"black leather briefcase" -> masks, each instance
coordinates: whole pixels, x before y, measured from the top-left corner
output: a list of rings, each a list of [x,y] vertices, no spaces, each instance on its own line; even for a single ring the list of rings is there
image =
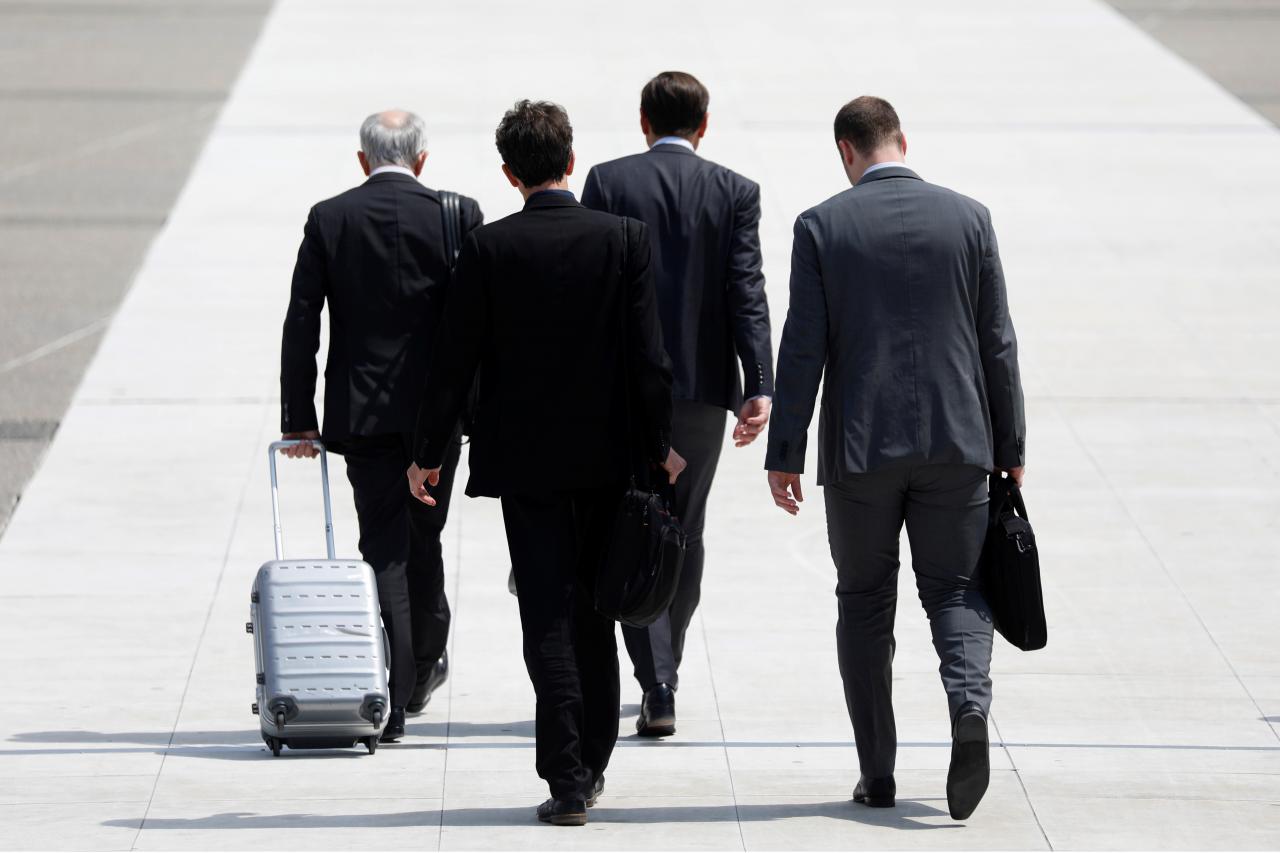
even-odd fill
[[[595,605],[598,613],[632,627],[645,627],[657,619],[671,604],[678,586],[685,554],[685,533],[673,514],[667,497],[657,491],[640,488],[633,482],[625,491],[613,521],[606,557],[596,578]]]
[[[1048,640],[1036,539],[1027,515],[1020,490],[1013,480],[994,473],[990,482],[990,521],[983,549],[981,568],[983,588],[991,608],[996,630],[1012,644],[1025,651],[1042,649]]]

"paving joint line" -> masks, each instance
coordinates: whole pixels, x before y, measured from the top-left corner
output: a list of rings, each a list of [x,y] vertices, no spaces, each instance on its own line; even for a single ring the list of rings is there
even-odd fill
[[[456,628],[456,623],[461,610],[460,592],[461,588],[462,548],[464,523],[462,510],[466,505],[465,501],[455,508],[455,542],[452,616],[450,622],[450,634],[447,645],[451,652],[456,652],[458,632]],[[449,749],[451,744],[453,678],[448,679],[448,711],[446,719],[440,793],[440,810],[437,828],[437,850],[443,850],[443,830],[446,800]],[[450,486],[451,490],[457,487],[457,468]],[[454,665],[451,653],[450,668]],[[457,467],[462,467],[460,458]],[[449,502],[452,504],[452,493]]]
[[[1121,510],[1141,538],[1146,548],[1196,620],[1245,695],[1258,713],[1258,719],[1266,725],[1276,741],[1280,742],[1280,734],[1247,685],[1182,586],[1174,576],[1160,553],[1121,495],[1092,451],[1083,441],[1075,426],[1056,403],[1054,407],[1073,439],[1094,468],[1098,477],[1120,506]]]
[[[173,746],[199,655],[209,628],[230,559],[236,533],[256,467],[251,464],[248,468],[228,534],[222,562],[210,598],[210,602],[192,657],[168,741],[163,750],[151,792],[130,848],[136,850],[156,795],[168,755]],[[261,434],[271,412],[270,408],[264,406],[262,420],[257,434]],[[254,456],[260,453],[255,443]]]
[[[1008,744],[1000,731],[999,726],[994,715],[991,715],[990,720],[992,726],[995,730],[1001,747],[1005,754],[1022,791],[1032,815],[1048,849],[1052,851],[1056,849],[1051,841],[1036,809],[1026,784],[1017,766]]]
[[[721,737],[721,743],[724,756],[739,837],[742,848],[746,852],[747,847],[733,775],[732,764],[714,677],[705,620],[698,613],[697,617],[703,639],[704,653],[708,668],[708,676],[714,705],[716,709],[716,715]]]

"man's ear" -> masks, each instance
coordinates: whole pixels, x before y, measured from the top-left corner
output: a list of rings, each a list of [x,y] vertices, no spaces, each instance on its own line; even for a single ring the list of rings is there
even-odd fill
[[[503,163],[501,167],[502,171],[512,186],[518,189],[522,186],[520,182],[516,177],[507,164]]]
[[[651,125],[642,108],[640,111],[640,124],[642,132],[647,136],[651,133]]]
[[[415,176],[420,176],[425,163],[428,157],[428,152],[424,150],[425,151],[420,152],[415,160],[412,170]]]
[[[703,118],[696,132],[696,138],[700,139],[703,138],[707,130],[709,117],[709,113],[704,113]]]
[[[856,152],[851,142],[844,140],[838,140],[837,144],[840,152],[843,163],[850,166],[853,164]]]
[[[368,176],[371,171],[369,163],[365,154],[362,150],[357,152],[357,157],[364,174]]]
[[[900,147],[904,159],[907,153],[907,140],[905,134],[900,131],[899,133],[900,139]]]
[[[576,158],[576,154],[571,149],[570,157],[565,172],[565,176],[567,177],[573,174]]]

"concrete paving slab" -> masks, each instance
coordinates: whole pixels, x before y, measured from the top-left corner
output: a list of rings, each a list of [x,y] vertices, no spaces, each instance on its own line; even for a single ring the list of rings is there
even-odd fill
[[[0,787],[1,846],[179,848],[941,848],[1275,847],[1280,707],[1272,612],[1280,485],[1280,387],[1268,365],[1276,360],[1280,132],[1101,4],[1076,0],[1039,3],[751,6],[714,2],[679,6],[686,27],[662,30],[663,14],[602,13],[587,3],[563,3],[581,45],[624,25],[636,35],[583,75],[580,51],[549,54],[526,40],[547,21],[520,7],[496,30],[475,7],[430,8],[400,0],[355,9],[339,0],[279,3],[0,545],[0,602],[21,615],[0,622],[1,661],[51,682],[56,708],[37,698],[0,707],[0,777],[37,779],[28,791]],[[445,546],[454,616],[451,680],[396,748],[268,755],[249,716],[248,584],[272,551],[264,445],[274,436],[279,323],[307,206],[354,183],[355,126],[368,111],[401,102],[426,116],[432,152],[425,179],[476,196],[491,220],[517,208],[495,165],[490,128],[515,97],[556,97],[574,116],[580,167],[637,149],[634,92],[657,69],[693,61],[714,95],[706,154],[762,181],[764,256],[776,329],[785,313],[790,222],[798,212],[842,188],[828,133],[832,110],[861,90],[889,95],[904,116],[916,168],[990,204],[999,230],[1027,372],[1032,464],[1027,496],[1044,549],[1051,645],[1034,655],[996,648],[992,791],[972,821],[950,822],[943,794],[950,742],[935,660],[903,547],[895,686],[900,733],[899,808],[879,813],[847,802],[858,774],[834,655],[834,580],[816,491],[797,520],[775,511],[762,484],[762,447],[726,451],[708,518],[709,567],[681,682],[679,735],[656,744],[632,736],[638,693],[623,661],[623,722],[606,794],[585,831],[559,832],[531,820],[544,791],[533,772],[532,710],[497,503],[456,500]],[[281,466],[284,522],[289,553],[321,553],[314,465]],[[355,553],[356,527],[340,459],[333,464],[337,551]],[[36,656],[22,651],[41,630],[56,635]],[[106,693],[87,723],[84,692]],[[397,27],[367,27],[381,13]]]

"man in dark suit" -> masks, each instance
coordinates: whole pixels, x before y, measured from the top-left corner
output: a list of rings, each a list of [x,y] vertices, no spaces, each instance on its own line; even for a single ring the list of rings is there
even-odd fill
[[[726,411],[736,413],[735,445],[748,446],[768,423],[773,381],[771,336],[758,233],[760,205],[758,184],[695,153],[707,129],[709,93],[692,74],[665,71],[648,82],[641,93],[640,122],[649,150],[593,167],[586,180],[582,197],[585,206],[638,219],[649,226],[664,344],[674,366],[673,442],[689,462],[675,489],[675,510],[687,534],[687,550],[678,590],[668,612],[647,628],[623,627],[624,638],[643,694],[636,730],[643,736],[665,736],[675,732],[675,698],[686,633],[699,600],[704,561],[703,532],[707,501],[724,442]],[[744,391],[739,362],[746,380]]]
[[[408,463],[415,415],[454,260],[446,254],[440,196],[417,181],[427,157],[425,131],[419,116],[399,110],[372,115],[361,125],[359,161],[368,178],[363,184],[311,208],[293,276],[291,297],[283,332],[281,389],[283,438],[318,439],[344,456],[359,518],[361,555],[376,571],[382,616],[391,642],[391,711],[382,740],[392,742],[404,734],[405,714],[420,711],[447,676],[446,644],[450,622],[440,538],[460,449],[452,433],[442,463],[439,509],[433,512],[404,495],[401,478]],[[319,430],[314,402],[321,313],[327,300],[330,324],[323,430]],[[463,235],[483,223],[481,211],[473,200],[460,196],[461,228]],[[291,456],[313,456],[317,451],[305,444],[284,451]]]
[[[671,447],[671,371],[662,344],[653,286],[649,240],[644,224],[589,210],[576,202],[566,182],[573,169],[572,129],[565,111],[554,103],[522,101],[504,115],[495,135],[504,173],[525,199],[524,210],[475,231],[465,241],[446,317],[422,397],[414,464],[408,471],[410,492],[431,506],[454,425],[479,370],[480,381],[469,461],[468,495],[500,497],[518,596],[525,660],[536,695],[536,766],[552,796],[538,808],[538,819],[558,825],[585,824],[587,808],[603,790],[603,775],[616,741],[619,716],[619,676],[613,623],[594,610],[593,588],[619,498],[636,461],[661,465],[673,483],[684,462]]]
[[[874,806],[893,806],[896,733],[891,696],[900,529],[906,524],[919,593],[930,624],[951,715],[953,744],[946,794],[953,819],[967,819],[985,792],[989,774],[987,722],[991,699],[992,616],[976,575],[988,519],[987,473],[998,468],[1022,482],[1025,424],[1014,331],[990,212],[978,202],[924,181],[902,163],[907,147],[895,110],[883,99],[862,96],[839,110],[834,133],[851,188],[800,215],[795,224],[789,311],[781,345],[774,415],[765,463],[775,503],[792,514],[798,513],[808,430],[820,381],[824,383],[819,428],[818,484],[824,486],[830,547],[837,570],[839,662],[862,771],[853,799]]]

